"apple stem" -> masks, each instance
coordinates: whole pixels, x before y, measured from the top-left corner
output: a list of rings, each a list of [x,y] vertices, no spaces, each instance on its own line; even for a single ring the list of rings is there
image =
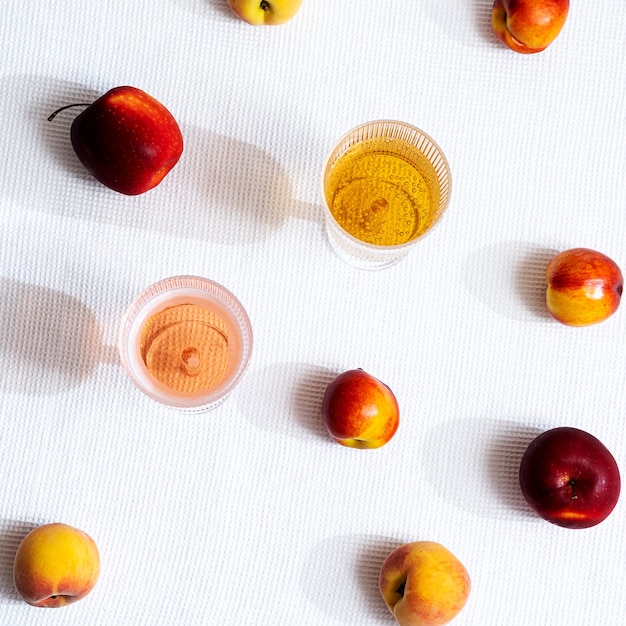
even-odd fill
[[[577,499],[577,497],[575,483],[572,479],[571,481],[570,479],[569,484],[572,490],[572,499]]]
[[[260,4],[260,8],[264,11],[268,11],[270,8],[269,2],[266,0],[261,0]]]
[[[79,106],[84,107],[90,106],[90,103],[76,103],[72,104],[66,105],[58,109],[51,114],[47,119],[48,121],[52,121],[56,116],[59,113],[69,108],[75,107]]]

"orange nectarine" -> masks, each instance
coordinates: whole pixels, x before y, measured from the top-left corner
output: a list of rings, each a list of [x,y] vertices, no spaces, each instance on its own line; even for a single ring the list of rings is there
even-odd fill
[[[492,29],[494,33],[507,47],[516,52],[524,54],[536,53],[543,50],[554,41],[561,31],[565,23],[569,10],[569,0],[494,0],[492,12]]]
[[[620,269],[614,261],[602,253],[584,248],[575,248],[558,253],[549,263],[546,269],[546,305],[549,312],[557,321],[570,326],[585,326],[601,322],[611,316],[619,308],[623,287],[623,277]]]
[[[326,388],[321,409],[322,418],[331,437],[337,442],[345,446],[357,448],[378,448],[389,442],[399,427],[399,407],[395,396],[388,386],[360,368],[339,374]]]

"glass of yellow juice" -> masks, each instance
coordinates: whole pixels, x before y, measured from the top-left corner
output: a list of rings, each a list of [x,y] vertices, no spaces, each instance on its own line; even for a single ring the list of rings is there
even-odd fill
[[[442,151],[430,137],[416,127],[397,121],[381,120],[360,125],[343,136],[331,151],[323,167],[322,186],[327,234],[332,247],[342,259],[351,265],[364,269],[381,269],[397,263],[427,234],[438,224],[448,206],[451,189],[450,167]]]
[[[209,411],[222,403],[243,377],[251,356],[253,341],[251,325],[247,313],[237,298],[222,286],[205,278],[194,276],[178,276],[159,281],[137,296],[126,312],[120,329],[119,348],[122,363],[131,380],[140,390],[153,399],[178,410],[189,412]]]

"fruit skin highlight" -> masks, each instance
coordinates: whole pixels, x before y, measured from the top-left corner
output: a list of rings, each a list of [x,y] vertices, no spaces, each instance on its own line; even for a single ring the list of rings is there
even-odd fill
[[[85,167],[99,182],[120,193],[127,195],[141,194],[157,186],[180,159],[183,149],[183,138],[178,124],[167,108],[146,92],[131,86],[120,86],[110,90],[86,107],[72,122],[70,134],[72,146],[78,158]],[[60,111],[75,105],[70,105],[61,108],[50,116],[49,121]]]
[[[15,588],[22,599],[28,604],[38,607],[56,608],[73,603],[85,597],[95,586],[100,574],[100,556],[94,540],[86,533],[76,528],[60,523],[51,523],[34,528],[21,542],[14,559],[13,574]]]
[[[302,3],[302,0],[229,0],[229,5],[232,10],[239,18],[252,25],[278,25],[286,22],[293,18],[298,11]]]
[[[355,448],[378,448],[389,442],[396,432],[399,425],[399,406],[395,396],[389,387],[362,369],[356,369],[344,372],[336,377],[326,388],[321,407],[321,416],[329,434],[333,440],[342,445]]]
[[[623,288],[623,275],[617,264],[607,256],[597,251],[585,248],[574,248],[562,252],[553,257],[546,269],[546,306],[552,317],[563,324],[571,326],[588,326],[605,320],[616,312],[620,304]]]
[[[519,480],[522,493],[530,507],[542,518],[561,527],[573,529],[589,528],[605,520],[613,510],[619,498],[621,487],[620,472],[613,455],[596,437],[582,430],[571,427],[559,427],[543,432],[532,441],[523,455],[519,470]]]
[[[554,41],[561,31],[565,23],[569,10],[569,0],[494,0],[492,11],[492,29],[497,38],[513,51],[523,54],[533,54],[544,50]]]
[[[400,626],[440,626],[448,623],[454,619],[465,605],[471,591],[471,581],[468,573],[463,565],[452,553],[439,543],[428,541],[419,541],[402,545],[389,554],[381,566],[379,578],[379,588],[384,601]]]

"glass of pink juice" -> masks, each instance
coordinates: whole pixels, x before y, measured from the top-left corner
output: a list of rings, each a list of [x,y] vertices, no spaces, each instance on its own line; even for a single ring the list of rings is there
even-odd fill
[[[205,278],[193,276],[178,276],[159,281],[138,295],[127,310],[120,329],[119,348],[122,364],[134,384],[144,393],[155,400],[176,409],[189,412],[209,411],[221,404],[241,380],[250,360],[253,342],[251,325],[245,309],[234,295],[222,286]]]

